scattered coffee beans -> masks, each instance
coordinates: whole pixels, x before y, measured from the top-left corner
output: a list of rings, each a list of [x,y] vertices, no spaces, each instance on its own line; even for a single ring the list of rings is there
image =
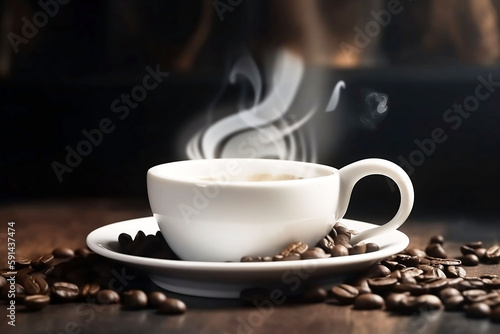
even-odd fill
[[[148,299],[146,293],[141,290],[134,289],[125,291],[121,294],[121,298],[122,304],[125,308],[130,309],[141,309],[146,307],[148,303]]]
[[[24,300],[24,304],[27,310],[32,311],[37,311],[42,309],[48,305],[50,301],[50,297],[46,295],[29,295],[31,296],[27,296]]]
[[[375,309],[379,309],[383,308],[385,304],[384,299],[380,296],[376,294],[370,293],[366,293],[368,294],[362,294],[357,296],[354,301],[353,304],[354,308],[359,309],[368,310]]]
[[[158,291],[154,291],[150,293],[147,295],[148,305],[151,307],[158,308],[159,304],[163,302],[168,299],[167,298],[166,295],[162,292]]]
[[[161,314],[173,315],[178,314],[182,314],[186,312],[187,308],[185,304],[181,300],[177,299],[170,298],[163,301],[158,304],[158,312]]]

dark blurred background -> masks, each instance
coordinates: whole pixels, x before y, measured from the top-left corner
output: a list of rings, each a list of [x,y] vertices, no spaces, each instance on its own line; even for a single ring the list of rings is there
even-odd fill
[[[339,167],[363,158],[380,157],[396,162],[410,174],[417,194],[413,216],[494,217],[498,210],[500,178],[500,139],[498,132],[500,121],[500,32],[497,0],[388,1],[302,0],[209,0],[159,1],[149,0],[0,0],[0,202],[81,197],[134,198],[147,201],[145,177],[148,168],[160,163],[189,158],[185,150],[191,137],[220,119],[250,106],[257,95],[245,77],[230,83],[227,75],[242,56],[253,59],[263,82],[260,101],[273,92],[273,81],[263,79],[272,76],[274,67],[269,65],[267,59],[281,50],[289,50],[303,59],[304,75],[291,109],[297,115],[314,107],[316,111],[301,131],[310,160]],[[349,214],[352,218],[389,217],[394,213],[399,194],[385,178],[373,176],[356,186]],[[340,80],[344,81],[338,106],[332,111],[325,111],[334,87]],[[85,145],[89,133],[94,134],[94,144]],[[70,150],[83,155],[68,157]]]

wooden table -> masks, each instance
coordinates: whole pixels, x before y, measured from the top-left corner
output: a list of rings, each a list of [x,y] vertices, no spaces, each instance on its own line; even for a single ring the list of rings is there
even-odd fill
[[[287,303],[274,308],[264,315],[254,307],[245,305],[236,300],[222,300],[184,296],[166,292],[170,296],[180,298],[188,305],[188,312],[182,315],[172,316],[159,315],[153,310],[130,311],[121,309],[119,305],[98,306],[94,304],[75,303],[51,305],[38,312],[23,312],[20,307],[16,314],[16,328],[7,324],[6,305],[0,307],[0,333],[146,333],[160,332],[185,333],[370,333],[500,333],[500,325],[487,320],[475,320],[466,318],[462,312],[449,312],[441,311],[403,316],[383,311],[358,311],[349,306],[337,306],[324,303],[314,304]],[[6,267],[7,251],[7,222],[15,221],[16,257],[31,257],[49,252],[56,246],[64,246],[73,248],[84,247],[87,234],[96,228],[113,222],[151,215],[147,202],[131,200],[88,199],[84,200],[51,201],[9,204],[0,206],[0,267]],[[442,233],[446,239],[445,248],[451,256],[458,256],[461,243],[474,240],[482,240],[486,243],[498,242],[500,235],[498,222],[478,219],[411,219],[400,229],[410,237],[411,246],[424,248],[431,236]],[[467,268],[468,275],[500,273],[500,265],[481,265]]]

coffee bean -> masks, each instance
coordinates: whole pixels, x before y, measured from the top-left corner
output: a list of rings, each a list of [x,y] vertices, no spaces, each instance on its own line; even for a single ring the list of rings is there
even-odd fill
[[[334,257],[343,256],[347,256],[349,255],[349,251],[348,250],[344,245],[340,244],[335,244],[331,252],[331,255]]]
[[[384,299],[380,296],[376,294],[370,293],[366,293],[368,294],[363,294],[359,295],[354,299],[353,306],[356,309],[366,310],[379,309],[383,308],[385,304]]]
[[[327,291],[324,289],[320,287],[310,287],[304,291],[302,295],[302,301],[306,303],[317,303],[324,302],[327,298]]]
[[[500,306],[495,306],[491,311],[490,317],[491,321],[495,322],[496,323],[500,323]]]
[[[54,258],[63,259],[70,258],[74,256],[75,255],[73,250],[69,248],[58,247],[53,249],[52,253],[54,257]]]
[[[48,305],[50,301],[50,297],[46,295],[45,295],[35,294],[37,295],[33,295],[27,296],[24,300],[24,304],[27,310],[32,311],[38,311],[42,309]]]
[[[411,314],[423,310],[428,311],[433,310],[437,310],[442,309],[443,305],[440,299],[436,296],[428,294],[424,294],[419,296],[409,296],[400,300],[399,306],[401,312]]]
[[[289,253],[294,253],[301,254],[308,250],[308,246],[306,243],[300,242],[295,242],[288,245],[282,250],[281,249],[280,255],[287,256],[291,254]]]
[[[141,290],[136,289],[133,289],[122,292],[121,297],[122,304],[125,308],[130,309],[141,309],[146,307],[148,302],[147,296],[145,292]]]
[[[419,264],[419,259],[417,256],[413,256],[404,254],[397,254],[395,260],[397,262],[406,266],[407,267],[417,267]]]
[[[461,265],[461,260],[457,259],[447,258],[437,258],[429,256],[427,256],[427,258],[429,261],[428,265],[435,266],[439,265],[446,266],[456,266]]]
[[[462,291],[474,289],[482,289],[486,288],[484,283],[481,279],[477,278],[463,278],[463,280],[459,282],[457,288]]]
[[[486,318],[490,316],[491,311],[490,307],[486,304],[481,302],[476,302],[478,303],[472,303],[474,304],[464,306],[465,311],[467,316],[473,318]]]
[[[185,313],[187,309],[186,305],[181,300],[172,298],[170,298],[161,302],[158,306],[158,312],[161,314],[173,315]]]
[[[51,252],[33,260],[31,262],[31,267],[36,270],[40,270],[44,268],[49,265],[53,261],[54,257]]]
[[[500,289],[500,278],[496,277],[498,278],[491,278],[493,279],[487,278],[482,278],[482,281],[487,288],[492,289]]]
[[[459,266],[448,266],[447,268],[446,266],[445,272],[446,276],[450,278],[455,278],[460,277],[462,278],[466,276],[466,272],[464,268]]]
[[[159,291],[153,291],[148,294],[148,305],[152,307],[157,308],[160,303],[168,299],[167,298],[167,297],[163,292]]]
[[[124,252],[128,252],[130,251],[134,241],[130,235],[126,233],[120,233],[118,237],[118,241],[121,248]]]
[[[488,261],[492,263],[496,263],[500,262],[500,245],[495,245],[489,248],[488,248],[484,256]]]
[[[322,249],[318,247],[314,247],[314,248],[306,250],[306,251],[299,255],[302,260],[311,259],[315,259],[326,258],[331,256],[331,254],[326,254],[323,249]]]
[[[456,296],[451,296],[447,299],[443,301],[446,310],[451,311],[457,311],[462,309],[464,304],[464,297],[461,295],[454,295]]]
[[[74,251],[75,256],[83,257],[83,258],[88,256],[92,254],[94,254],[90,249],[86,248],[82,247],[84,248],[79,248]]]
[[[379,251],[380,249],[379,245],[375,243],[371,242],[370,243],[366,243],[366,253],[369,253]]]
[[[440,291],[439,296],[443,302],[454,296],[461,295],[462,295],[460,291],[457,289],[450,287],[448,287]]]
[[[319,247],[323,249],[326,253],[331,253],[332,250],[334,246],[335,246],[334,241],[329,235],[327,235],[319,241],[317,245],[317,247]]]
[[[15,262],[15,266],[16,270],[18,270],[29,267],[31,263],[32,260],[27,258],[17,258]]]
[[[379,277],[375,278],[370,278],[367,282],[370,288],[374,293],[379,294],[384,294],[390,291],[395,286],[398,281],[396,278],[386,277]]]
[[[436,296],[429,294],[427,295],[418,296],[417,299],[422,305],[422,308],[426,310],[426,311],[431,310],[437,310],[442,309],[443,305],[440,299]]]
[[[475,254],[479,259],[481,262],[485,257],[485,256],[487,249],[485,248],[479,248],[475,250]]]
[[[471,241],[464,244],[464,245],[474,249],[483,248],[483,242],[481,241]]]
[[[391,293],[385,298],[385,302],[386,308],[389,311],[395,311],[400,310],[400,306],[403,300],[408,298],[410,294],[404,293]]]
[[[476,254],[467,254],[461,258],[462,264],[462,265],[467,266],[476,266],[478,265],[480,261]]]
[[[447,258],[447,255],[444,249],[440,243],[431,243],[426,247],[425,251],[427,255],[432,257],[439,258]]]
[[[437,243],[443,245],[444,241],[444,237],[441,235],[436,235],[431,237],[429,243]]]
[[[350,241],[351,237],[349,233],[349,235],[345,234],[342,233],[337,235],[334,240],[335,245],[343,245],[347,247],[351,246],[350,245]]]
[[[422,285],[432,294],[436,294],[447,287],[448,286],[448,282],[446,279],[442,278],[434,278],[436,279],[431,279],[426,281]]]
[[[52,295],[56,300],[64,302],[67,302],[75,300],[78,297],[79,293],[79,287],[74,284],[67,282],[57,282],[52,285]]]
[[[115,304],[120,302],[120,296],[116,291],[108,289],[103,289],[105,290],[99,290],[96,295],[96,301],[97,303],[102,305]]]
[[[341,303],[345,304],[349,304],[353,302],[356,297],[358,296],[359,292],[356,288],[350,285],[346,284],[340,284],[336,286],[334,286],[331,290],[331,295],[337,300]]]
[[[100,289],[100,285],[94,282],[95,283],[87,283],[83,285],[80,289],[79,293],[80,297],[85,298],[92,297],[96,296],[96,295]]]
[[[383,260],[379,262],[390,270],[394,272],[394,271],[398,271],[401,269],[396,269],[396,267],[398,264],[398,262],[389,260]]]
[[[400,270],[401,274],[401,277],[417,277],[423,274],[424,274],[424,270],[420,269],[421,268],[410,267],[409,268],[405,268]]]
[[[361,278],[351,284],[358,290],[359,294],[371,293],[372,292],[369,286],[367,278]]]
[[[296,261],[301,259],[301,254],[295,253],[290,253],[286,256],[284,256],[280,254],[276,255],[273,257],[273,261]],[[263,260],[261,259],[259,262],[260,262]]]
[[[0,277],[0,289],[4,287],[5,286],[7,286],[7,281],[5,277],[1,276]]]
[[[475,254],[476,249],[475,249],[471,247],[466,245],[462,245],[460,248],[460,253],[461,251],[462,255]]]
[[[31,295],[39,294],[40,292],[39,286],[34,281],[32,275],[27,275],[19,279],[20,282],[23,286],[25,288],[26,294]]]
[[[339,222],[337,222],[334,226],[335,231],[336,229],[337,235],[338,235],[342,234],[348,236],[350,241],[351,235],[351,233],[349,229],[343,224]]]
[[[406,254],[407,254],[411,256],[417,256],[419,258],[425,258],[426,254],[423,250],[415,248],[410,249],[406,250]]]
[[[360,242],[352,247],[353,248],[348,249],[349,255],[353,255],[362,254],[366,253],[366,245],[364,242]]]
[[[338,234],[335,228],[333,226],[332,228],[328,234],[329,237],[330,235],[330,238],[334,240],[335,238]]]

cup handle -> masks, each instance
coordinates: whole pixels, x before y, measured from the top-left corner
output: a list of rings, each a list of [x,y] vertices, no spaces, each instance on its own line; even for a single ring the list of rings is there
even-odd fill
[[[353,235],[350,243],[355,244],[368,238],[396,229],[402,225],[408,217],[412,209],[414,200],[414,191],[412,183],[406,172],[399,166],[387,160],[374,158],[370,158],[355,162],[344,167],[339,170],[340,176],[340,182],[339,201],[336,214],[336,220],[340,219],[345,215],[354,185],[363,177],[371,175],[383,175],[389,177],[395,182],[399,189],[401,197],[399,209],[393,218],[385,224],[362,232],[357,235]]]

